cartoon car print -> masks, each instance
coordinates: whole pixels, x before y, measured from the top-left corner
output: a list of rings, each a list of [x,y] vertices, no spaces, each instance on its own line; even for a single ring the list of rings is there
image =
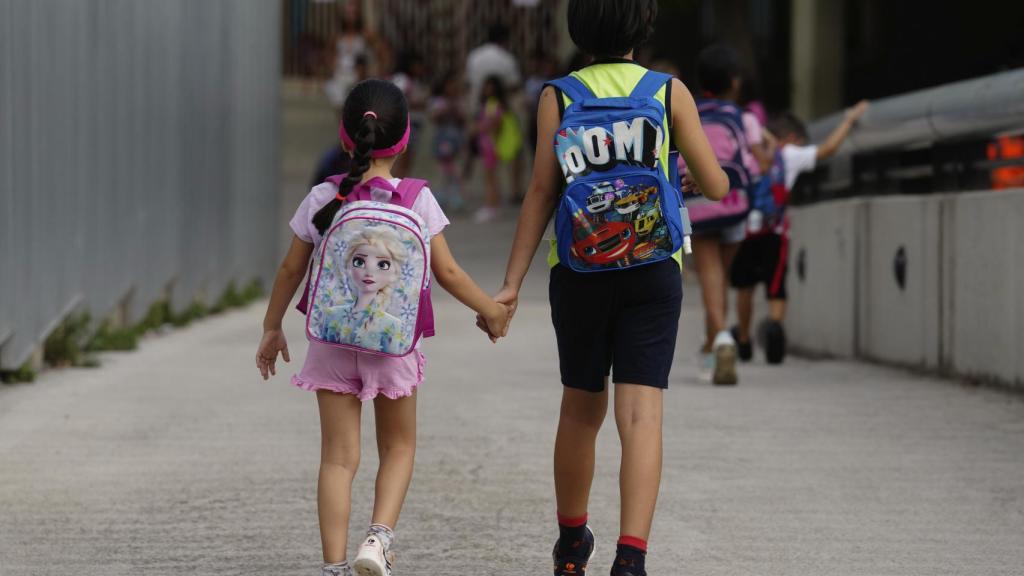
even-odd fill
[[[636,242],[636,235],[631,224],[626,222],[607,222],[592,232],[583,227],[576,228],[576,241],[572,248],[573,255],[592,265],[607,265],[620,260],[629,255]]]
[[[637,187],[632,187],[620,193],[620,197],[615,203],[615,208],[618,213],[625,216],[629,215],[637,211],[644,202],[646,202],[649,196],[657,190],[653,187],[649,187],[642,190],[637,190]]]
[[[635,230],[638,236],[642,238],[648,235],[653,231],[654,227],[661,215],[660,204],[659,199],[652,208],[641,213],[634,221]]]
[[[592,214],[596,214],[604,212],[611,208],[612,204],[616,198],[616,191],[610,182],[604,182],[594,187],[592,195],[587,198],[587,210]]]
[[[644,243],[637,244],[633,252],[634,257],[639,260],[644,260],[651,257],[658,248],[657,244],[653,242],[642,242]]]

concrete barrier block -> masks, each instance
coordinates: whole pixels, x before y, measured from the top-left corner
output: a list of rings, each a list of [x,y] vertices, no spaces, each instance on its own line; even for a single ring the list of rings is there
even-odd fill
[[[794,349],[815,353],[849,357],[856,355],[857,316],[856,311],[857,285],[858,240],[865,204],[865,200],[844,200],[791,209],[792,231],[789,272],[790,312],[786,322],[789,342]]]
[[[948,251],[943,315],[949,324],[944,345],[949,354],[951,367],[957,373],[1024,387],[1024,190],[961,194],[949,199],[946,234]]]
[[[941,361],[941,262],[942,257],[941,224],[942,196],[903,196],[871,199],[864,208],[864,224],[860,245],[862,249],[858,311],[858,349],[861,356],[875,360],[926,368],[939,368]]]

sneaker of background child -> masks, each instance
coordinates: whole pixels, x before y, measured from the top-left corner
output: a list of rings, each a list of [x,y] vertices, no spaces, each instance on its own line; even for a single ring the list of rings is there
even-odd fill
[[[736,370],[737,348],[736,343],[729,331],[723,329],[715,338],[712,348],[712,352],[714,356],[714,367],[712,377],[712,383],[716,385],[736,385],[738,381]]]
[[[560,555],[560,541],[556,541],[552,554],[554,565],[554,576],[586,576],[587,565],[596,551],[595,540],[592,530],[587,526],[582,541],[574,542],[569,551]]]
[[[766,359],[769,364],[781,364],[784,360],[786,353],[786,338],[785,331],[781,323],[774,321],[769,321],[765,328],[764,342]]]
[[[486,223],[494,221],[498,215],[498,211],[496,207],[485,206],[478,209],[474,216],[474,221],[478,223]]]
[[[715,359],[713,353],[700,351],[698,355],[698,379],[703,382],[711,382],[714,369]]]
[[[394,557],[393,553],[387,549],[381,539],[373,534],[369,534],[360,547],[352,566],[357,576],[391,576]]]
[[[752,360],[753,356],[753,345],[752,341],[742,342],[739,337],[739,330],[738,326],[733,326],[730,331],[731,334],[737,345],[738,353],[740,360],[744,362],[748,362]]]

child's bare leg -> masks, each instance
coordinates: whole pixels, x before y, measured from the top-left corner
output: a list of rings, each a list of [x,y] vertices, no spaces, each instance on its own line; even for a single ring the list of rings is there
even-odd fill
[[[737,290],[737,305],[739,341],[744,343],[751,342],[751,334],[750,330],[752,325],[754,290],[753,288],[742,288]]]
[[[726,280],[723,265],[724,260],[722,246],[718,237],[712,236],[695,235],[692,239],[695,264],[699,278],[706,317],[706,338],[703,351],[709,353],[716,334],[725,328],[726,294]]]
[[[351,395],[337,394],[322,390],[317,392],[321,423],[322,441],[321,461],[318,482],[318,508],[324,563],[338,563],[346,560],[348,529],[351,504],[351,486],[360,461],[360,425],[361,403],[357,397]]]
[[[557,511],[562,517],[579,518],[587,514],[590,492],[594,474],[596,439],[607,412],[608,394],[606,381],[605,390],[597,393],[564,387],[554,454],[554,470]]]
[[[376,480],[375,497],[372,523],[395,528],[412,478],[416,446],[416,396],[413,396],[392,400],[380,395],[374,401],[377,440],[380,463]]]
[[[785,316],[787,305],[787,301],[782,299],[771,299],[769,302],[769,315],[772,320],[782,323]]]
[[[662,421],[663,393],[661,389],[648,386],[628,384],[617,384],[615,391],[615,416],[622,447],[622,454],[620,474],[620,496],[621,500],[620,523],[621,535],[647,540],[649,535],[660,485],[662,465]]]

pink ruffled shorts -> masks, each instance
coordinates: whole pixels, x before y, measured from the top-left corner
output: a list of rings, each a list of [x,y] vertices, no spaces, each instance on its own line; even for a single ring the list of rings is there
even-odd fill
[[[371,400],[382,394],[391,400],[411,396],[423,380],[425,358],[419,349],[406,356],[397,358],[361,353],[311,341],[308,350],[305,362],[299,374],[292,377],[292,383],[299,388],[312,391],[325,390],[337,393],[355,395],[362,401]]]

